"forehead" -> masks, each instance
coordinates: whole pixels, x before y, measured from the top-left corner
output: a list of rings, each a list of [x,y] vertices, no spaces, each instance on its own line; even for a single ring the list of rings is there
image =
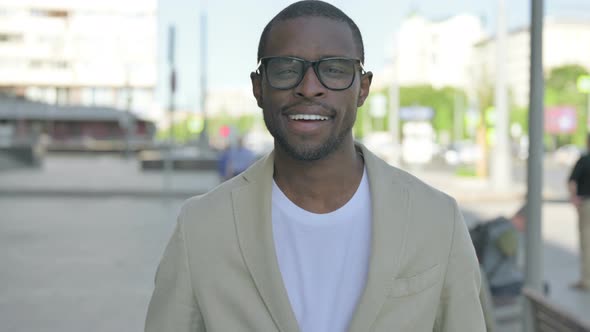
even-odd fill
[[[328,56],[342,56],[354,58],[360,58],[359,51],[354,41],[352,30],[347,23],[324,17],[299,17],[275,23],[268,35],[266,45],[264,52],[264,56],[295,56],[311,60],[313,60]]]

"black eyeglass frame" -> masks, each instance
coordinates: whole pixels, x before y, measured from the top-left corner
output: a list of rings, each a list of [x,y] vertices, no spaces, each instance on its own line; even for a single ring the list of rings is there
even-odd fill
[[[261,67],[265,68],[264,75],[269,83],[274,89],[281,90],[290,90],[300,85],[309,67],[312,67],[316,76],[322,85],[326,88],[333,91],[342,91],[350,88],[354,82],[356,75],[356,70],[348,86],[343,88],[335,89],[329,87],[324,83],[319,74],[319,63],[330,60],[344,60],[353,61],[359,64],[361,76],[366,74],[362,61],[359,59],[343,57],[330,57],[324,58],[314,61],[310,61],[296,57],[288,56],[270,56],[266,57],[261,57],[258,63],[255,72],[261,76]],[[302,74],[296,83],[287,88],[278,88],[272,85],[268,79],[266,67],[268,61],[276,58],[289,59],[298,61],[303,63],[303,67]]]

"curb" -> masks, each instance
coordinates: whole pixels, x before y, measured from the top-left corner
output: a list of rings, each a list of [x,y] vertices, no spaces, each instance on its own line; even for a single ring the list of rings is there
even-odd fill
[[[157,190],[97,190],[75,189],[48,189],[44,188],[28,189],[11,189],[4,188],[0,190],[0,196],[19,197],[32,197],[55,198],[84,198],[88,199],[97,198],[103,198],[124,197],[156,199],[167,198],[187,199],[193,196],[200,195],[208,191],[187,191],[175,190],[171,191]]]

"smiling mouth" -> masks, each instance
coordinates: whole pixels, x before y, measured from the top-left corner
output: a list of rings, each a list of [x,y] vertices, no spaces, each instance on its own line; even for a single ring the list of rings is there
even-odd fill
[[[290,120],[301,121],[325,121],[330,119],[329,117],[320,115],[312,114],[294,114],[288,116]]]

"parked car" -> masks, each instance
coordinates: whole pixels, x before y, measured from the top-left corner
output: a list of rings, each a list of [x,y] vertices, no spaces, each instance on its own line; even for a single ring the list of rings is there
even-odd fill
[[[456,165],[475,164],[483,155],[483,153],[480,146],[473,142],[467,141],[458,141],[460,142],[455,142],[449,145],[444,153],[444,158],[447,164],[452,165]]]

